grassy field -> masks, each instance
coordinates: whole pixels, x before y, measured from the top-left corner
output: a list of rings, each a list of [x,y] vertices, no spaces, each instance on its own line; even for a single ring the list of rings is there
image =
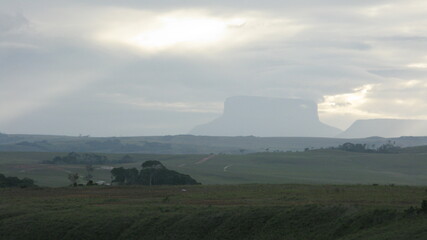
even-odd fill
[[[394,186],[333,185],[269,185],[251,184],[247,185],[171,186],[157,187],[139,186],[46,188],[30,189],[0,189],[0,239],[189,239],[293,239],[304,240],[365,239],[419,240],[427,238],[427,214],[409,214],[404,211],[412,206],[418,207],[427,194],[425,187]]]
[[[100,186],[64,187],[70,184],[67,178],[68,173],[75,172],[85,175],[85,165],[65,165],[41,164],[41,162],[67,153],[0,152],[0,172],[8,176],[29,177],[35,179],[39,186],[51,186],[59,188],[0,189],[0,239],[152,239],[226,239],[347,240],[351,239],[376,240],[427,240],[427,213],[408,211],[411,206],[420,209],[422,200],[427,200],[427,147],[408,148],[397,154],[358,153],[330,150],[315,150],[306,152],[264,153],[233,155],[180,155],[130,154],[136,162],[125,164],[114,164],[125,154],[104,154],[113,162],[105,165],[97,165],[94,174],[96,180],[110,181],[110,167],[139,167],[145,160],[160,160],[167,168],[191,175],[205,185],[187,186]]]
[[[96,180],[111,181],[110,171],[111,167],[135,167],[139,168],[142,162],[148,160],[159,160],[169,169],[188,174],[203,184],[234,184],[257,183],[273,183],[277,184],[290,183],[315,184],[385,184],[408,185],[427,185],[427,149],[422,147],[404,149],[400,154],[357,153],[334,150],[317,150],[305,152],[263,153],[232,155],[167,155],[145,154],[130,154],[136,161],[135,163],[123,164],[117,164],[97,165],[94,174]],[[65,186],[69,184],[67,177],[69,172],[77,172],[81,175],[85,176],[85,165],[62,165],[40,164],[44,160],[51,160],[54,156],[65,155],[67,153],[19,152],[0,152],[0,172],[8,176],[28,177],[34,179],[38,185],[56,187]],[[125,154],[104,154],[111,160],[119,159]]]

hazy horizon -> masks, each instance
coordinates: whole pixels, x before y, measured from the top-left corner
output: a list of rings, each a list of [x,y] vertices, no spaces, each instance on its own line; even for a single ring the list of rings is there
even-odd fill
[[[410,119],[427,120],[427,17],[427,2],[419,0],[397,1],[361,1],[345,2],[334,0],[253,1],[237,2],[222,1],[208,2],[192,0],[181,2],[170,1],[154,2],[130,0],[118,1],[104,0],[82,1],[46,0],[30,1],[3,0],[0,10],[0,132],[33,134],[111,136],[138,136],[186,134],[196,126],[207,123],[221,116],[225,99],[235,96],[253,96],[310,100],[318,104],[320,122],[344,130],[357,119]]]

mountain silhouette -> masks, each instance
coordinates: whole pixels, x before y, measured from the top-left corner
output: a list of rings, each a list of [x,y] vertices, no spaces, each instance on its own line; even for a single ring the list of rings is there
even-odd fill
[[[409,136],[427,136],[427,120],[419,120],[397,119],[369,119],[365,120],[357,120],[346,130],[337,136],[343,138],[362,138],[374,136],[378,136],[388,138],[392,137]]]
[[[195,127],[190,133],[195,135],[216,136],[247,136],[251,135],[263,137],[330,137],[335,136],[342,131],[338,129],[320,122],[318,115],[317,104],[312,101],[297,99],[271,98],[246,96],[229,97],[225,102],[223,115],[209,123]]]

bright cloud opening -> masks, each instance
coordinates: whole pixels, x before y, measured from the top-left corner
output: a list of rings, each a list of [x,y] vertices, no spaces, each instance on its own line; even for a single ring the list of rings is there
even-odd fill
[[[153,52],[176,48],[195,49],[209,47],[220,42],[230,35],[231,29],[243,26],[247,21],[242,18],[230,18],[226,19],[213,17],[205,14],[197,13],[172,13],[161,15],[147,14],[139,16],[133,16],[119,21],[107,27],[108,30],[102,31],[96,35],[96,40],[109,43],[118,43],[144,51]]]
[[[324,101],[318,105],[319,109],[319,114],[322,121],[326,123],[331,124],[342,129],[345,129],[351,125],[354,121],[354,119],[379,118],[383,118],[384,116],[374,113],[365,111],[362,106],[368,102],[368,94],[373,90],[374,86],[373,84],[367,84],[355,89],[351,93],[347,93],[334,95],[328,95],[324,96]]]
[[[422,69],[426,69],[427,67],[427,63],[414,63],[407,65],[407,67],[411,68]]]
[[[197,45],[213,43],[221,39],[224,35],[227,25],[225,22],[219,20],[206,18],[187,18],[183,19],[175,18],[162,18],[160,20],[161,24],[159,28],[144,31],[127,40],[128,43],[135,46],[143,48],[152,49],[166,48],[174,45],[183,43],[190,44],[197,44]]]
[[[366,102],[366,96],[373,87],[374,86],[369,84],[363,86],[359,88],[354,89],[355,92],[336,95],[328,95],[324,97],[324,102],[319,105],[322,111],[331,112],[340,111],[338,112],[347,111],[354,111],[354,108],[363,104]]]

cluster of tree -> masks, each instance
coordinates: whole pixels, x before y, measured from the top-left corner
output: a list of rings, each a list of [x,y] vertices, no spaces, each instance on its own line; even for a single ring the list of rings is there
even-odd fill
[[[158,161],[146,161],[142,164],[142,168],[139,172],[136,168],[126,169],[122,167],[112,169],[111,172],[113,181],[111,182],[124,185],[185,185],[193,185],[200,184],[195,180],[188,175],[182,174],[175,171],[169,170],[161,163]]]
[[[375,153],[397,153],[399,152],[401,148],[393,143],[389,142],[380,146],[376,149],[374,145],[370,147],[366,144],[355,144],[348,142],[332,149],[337,149],[345,151],[354,152]]]
[[[92,164],[87,164],[86,167],[87,174],[84,176],[84,180],[88,181],[87,182],[86,185],[90,186],[91,185],[96,185],[98,184],[94,183],[93,178],[94,178],[93,173],[95,169]],[[80,179],[80,175],[77,173],[70,173],[68,176],[69,181],[70,181],[72,186],[73,186],[84,185],[82,184],[78,184],[78,180]]]
[[[1,174],[0,175],[0,188],[11,187],[18,187],[22,188],[31,187],[35,187],[34,180],[27,178],[20,179],[17,177],[6,177],[5,175]]]
[[[85,164],[85,165],[114,163],[130,163],[134,162],[134,160],[131,156],[127,155],[123,156],[121,159],[113,161],[109,160],[106,156],[94,154],[92,153],[83,153],[79,154],[79,153],[72,152],[65,156],[57,156],[55,157],[51,160],[46,160],[41,163],[50,164]]]
[[[376,149],[376,152],[381,153],[399,153],[401,149],[401,147],[397,146],[393,143],[390,143],[389,141],[389,143],[381,145],[380,147]]]
[[[406,212],[404,213],[412,215],[415,214],[427,214],[427,200],[423,200],[420,207],[412,207],[412,206],[404,211]]]

